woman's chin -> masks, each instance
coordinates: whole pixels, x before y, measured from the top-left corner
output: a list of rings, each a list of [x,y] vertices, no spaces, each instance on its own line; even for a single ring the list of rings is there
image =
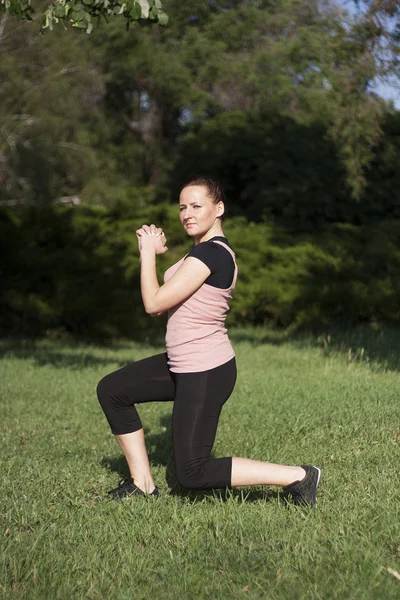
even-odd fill
[[[192,237],[196,235],[196,232],[194,227],[185,227],[186,234]]]

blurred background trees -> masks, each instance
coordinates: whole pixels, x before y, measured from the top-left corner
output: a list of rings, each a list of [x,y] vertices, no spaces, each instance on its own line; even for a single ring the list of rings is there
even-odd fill
[[[179,229],[175,207],[181,181],[197,172],[220,178],[228,194],[231,220],[226,227],[236,251],[242,273],[230,322],[316,325],[335,319],[357,322],[397,322],[399,315],[399,202],[400,113],[373,92],[377,80],[398,77],[399,9],[396,2],[353,2],[357,13],[348,14],[333,0],[227,1],[164,0],[169,26],[161,27],[145,20],[134,21],[127,31],[124,18],[96,24],[90,36],[59,25],[52,32],[39,36],[37,22],[19,21],[5,12],[0,18],[0,235],[2,289],[0,326],[6,331],[38,334],[57,329],[101,337],[136,334],[150,326],[140,306],[135,228],[148,219],[158,220],[167,232],[170,249],[159,268],[171,264],[188,245]]]

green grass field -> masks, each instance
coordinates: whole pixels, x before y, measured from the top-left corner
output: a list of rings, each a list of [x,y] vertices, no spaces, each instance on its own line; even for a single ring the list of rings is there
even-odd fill
[[[162,350],[149,344],[123,343],[109,347],[44,340],[37,343],[7,340],[0,343],[1,451],[1,504],[0,597],[11,599],[208,599],[260,598],[275,599],[396,599],[400,597],[399,444],[400,332],[338,332],[319,337],[272,335],[260,330],[235,330],[231,335],[237,354],[239,375],[236,389],[223,411],[214,451],[217,456],[236,455],[291,464],[314,463],[324,468],[318,506],[316,510],[296,509],[274,487],[187,494],[176,485],[171,457],[170,404],[154,404],[140,407],[155,479],[162,492],[161,499],[136,498],[118,503],[104,500],[105,492],[127,474],[125,463],[97,402],[95,388],[99,379],[114,369]]]

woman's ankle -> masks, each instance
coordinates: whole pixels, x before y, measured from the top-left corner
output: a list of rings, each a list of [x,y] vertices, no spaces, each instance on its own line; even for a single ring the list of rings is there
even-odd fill
[[[136,486],[142,491],[147,494],[149,494],[153,492],[155,488],[156,487],[152,478],[145,478],[135,477],[132,473],[131,475],[133,480]]]
[[[301,467],[298,467],[299,472],[299,476],[297,480],[298,481],[300,481],[304,479],[306,475],[306,471]]]

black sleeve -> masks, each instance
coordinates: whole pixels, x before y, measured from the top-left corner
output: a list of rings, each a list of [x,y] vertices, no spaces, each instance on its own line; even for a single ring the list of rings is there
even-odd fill
[[[226,289],[231,286],[234,275],[234,262],[230,253],[222,246],[216,243],[210,242],[202,242],[193,247],[186,257],[194,257],[200,260],[210,269],[211,273],[205,282],[207,284],[217,288]]]

